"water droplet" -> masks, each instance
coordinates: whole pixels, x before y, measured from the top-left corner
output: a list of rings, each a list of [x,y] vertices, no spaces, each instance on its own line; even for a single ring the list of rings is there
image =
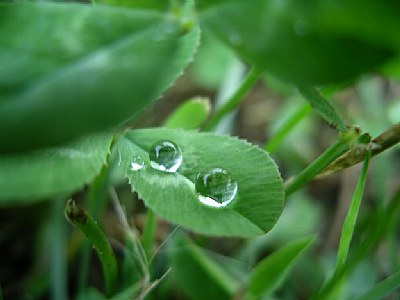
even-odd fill
[[[222,207],[226,206],[233,200],[237,193],[238,185],[237,187],[237,182],[233,180],[228,172],[220,168],[215,168],[203,174],[198,174],[195,182],[195,186],[196,190],[199,195],[199,201],[208,206],[217,207]]]
[[[136,171],[142,169],[144,166],[144,162],[143,158],[139,156],[135,156],[133,159],[133,160],[130,165],[130,168],[132,171]]]
[[[162,140],[155,143],[151,148],[149,152],[150,161],[150,165],[155,169],[166,172],[176,172],[180,166],[182,162],[182,153],[180,147],[174,143],[170,141],[166,140]]]

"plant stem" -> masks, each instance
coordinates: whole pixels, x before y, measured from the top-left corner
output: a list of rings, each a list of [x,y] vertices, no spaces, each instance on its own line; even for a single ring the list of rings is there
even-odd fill
[[[262,72],[254,67],[253,66],[248,73],[240,86],[224,105],[215,112],[206,124],[203,129],[206,131],[210,131],[220,122],[222,118],[237,107],[244,98],[247,93],[254,85],[258,80]]]
[[[155,232],[157,219],[152,209],[148,208],[147,213],[147,217],[146,222],[141,240],[144,251],[148,260],[150,260],[150,259],[152,255],[152,249],[155,236]]]
[[[65,208],[65,214],[68,220],[78,228],[92,243],[99,257],[103,269],[106,294],[111,295],[117,279],[117,263],[112,249],[106,237],[98,225],[86,211],[78,207],[72,199],[67,201]]]
[[[65,220],[62,217],[64,203],[62,199],[54,199],[52,205],[52,214],[50,232],[49,238],[50,242],[50,279],[52,299],[68,300],[67,283],[67,268],[66,259],[67,229]]]
[[[342,269],[347,259],[347,257],[356,222],[366,180],[369,162],[371,155],[370,151],[366,157],[353,195],[348,212],[343,224],[341,236],[339,244],[337,261],[334,274],[335,273]]]
[[[313,162],[308,166],[299,174],[294,178],[285,183],[286,187],[285,191],[287,196],[291,194],[303,186],[307,183],[317,175],[327,166],[336,159],[344,153],[349,150],[349,145],[347,140],[341,138],[332,145],[322,154]]]
[[[375,156],[388,149],[394,146],[400,142],[400,123],[397,123],[379,135],[375,138],[371,140],[372,150],[367,144],[362,147],[356,147],[352,149],[347,153],[341,157],[330,164],[320,175],[325,176],[341,170],[352,166],[360,162],[364,159],[367,152],[371,150],[372,154],[370,155]]]
[[[308,103],[304,103],[302,106],[298,107],[296,111],[287,119],[267,143],[265,144],[264,149],[270,153],[274,153],[282,141],[293,128],[302,120],[308,115],[312,112],[312,108]]]
[[[105,165],[99,174],[92,183],[87,194],[87,198],[86,200],[89,214],[91,215],[93,219],[98,219],[101,212],[104,208],[107,198],[106,194],[108,174],[108,169]],[[89,241],[85,239],[83,242],[82,247],[80,253],[80,259],[78,279],[78,286],[77,290],[79,295],[85,289],[89,270],[89,265],[91,254]]]
[[[118,198],[118,196],[114,188],[110,187],[109,192],[116,214],[124,230],[125,238],[125,251],[129,252],[130,250],[133,254],[133,255],[137,260],[139,264],[141,274],[143,277],[142,282],[143,287],[148,283],[150,279],[149,270],[149,266],[148,262],[147,257],[143,249],[141,242],[138,240],[136,230],[135,228],[130,228],[128,221]],[[126,269],[132,268],[128,255],[126,255],[123,267]],[[125,281],[128,278],[124,278]],[[128,284],[131,284],[130,280]]]

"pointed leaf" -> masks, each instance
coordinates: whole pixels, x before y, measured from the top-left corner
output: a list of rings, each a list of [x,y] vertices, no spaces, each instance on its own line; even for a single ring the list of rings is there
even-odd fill
[[[356,298],[355,300],[377,300],[381,299],[387,295],[391,292],[400,287],[400,271],[399,271],[389,277],[385,279],[380,282],[366,293]]]
[[[204,122],[207,118],[210,112],[210,100],[207,98],[198,97],[188,100],[180,105],[174,112],[170,114],[167,120],[165,121],[164,126],[168,128],[196,129],[200,127]]]
[[[22,202],[29,202],[51,197],[73,193],[78,190],[91,181],[98,174],[105,163],[108,155],[112,139],[111,135],[105,134],[86,138],[82,140],[72,143],[67,146],[16,154],[0,155],[0,204]]]
[[[177,17],[164,13],[152,11],[127,9],[109,6],[65,3],[16,3],[0,5],[1,24],[0,29],[0,74],[8,74],[0,77],[0,148],[1,152],[30,149],[57,144],[81,135],[114,127],[135,116],[160,95],[162,91],[169,87],[190,61],[198,43],[199,31],[195,25],[187,34]]]
[[[310,103],[314,110],[319,114],[331,125],[338,129],[339,131],[344,132],[346,131],[346,126],[344,122],[336,112],[327,99],[322,96],[314,87],[308,86],[299,86],[299,90],[302,95],[306,101]]]
[[[156,128],[152,129],[134,130],[128,133],[116,144],[115,155],[126,172],[127,176],[132,187],[146,204],[163,218],[204,234],[232,236],[252,236],[264,233],[273,227],[282,210],[284,193],[282,181],[276,165],[266,152],[241,140],[226,136],[222,136],[211,133]],[[194,184],[197,175],[215,168],[221,168],[226,170],[237,183],[238,191],[232,202],[225,207],[218,208],[206,206],[200,202]],[[170,140],[176,143],[182,150],[183,160],[182,164],[176,173],[169,173],[156,170],[149,166],[149,150],[152,145],[159,140]],[[138,171],[130,171],[129,166],[133,158],[139,155],[144,159],[146,167]]]
[[[280,249],[267,257],[259,263],[257,265],[253,270],[250,276],[249,289],[249,299],[261,299],[263,295],[267,295],[274,291],[282,282],[287,275],[290,268],[298,257],[310,246],[313,241],[313,237],[306,237],[290,243]]]
[[[209,257],[198,247],[188,240],[183,238],[182,235],[175,239],[173,250],[170,256],[172,268],[175,276],[181,287],[190,298],[191,299],[199,300],[208,299],[231,299],[237,287],[237,283],[228,273]]]

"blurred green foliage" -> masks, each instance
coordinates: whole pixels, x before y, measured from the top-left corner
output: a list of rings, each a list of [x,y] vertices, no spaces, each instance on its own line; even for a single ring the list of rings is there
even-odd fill
[[[0,3],[0,229],[0,299],[272,299],[380,299],[386,296],[396,299],[400,285],[398,248],[400,188],[399,184],[400,96],[400,36],[399,1],[291,0],[168,0],[100,0],[84,3],[41,1],[10,1]],[[232,203],[222,208],[207,207],[199,202],[194,183],[198,174],[213,168],[225,168],[238,184],[238,191]],[[148,151],[157,140],[174,141],[182,149],[183,161],[177,172],[167,173],[150,167]],[[69,197],[85,208],[74,216],[81,221],[75,230],[68,231],[62,208]],[[237,138],[202,131],[212,128],[234,110],[238,111],[229,129]],[[226,84],[237,61],[251,70],[239,85]],[[364,159],[367,152],[372,154],[369,170],[365,164],[356,193],[352,196],[360,172],[350,166]],[[227,87],[226,95],[235,95],[217,107],[215,99],[222,86]],[[143,158],[143,169],[131,170],[133,157]],[[88,242],[95,244],[100,260],[93,254]],[[142,128],[144,123],[167,128]],[[114,256],[117,262],[118,278],[114,283],[115,271]],[[341,145],[341,151],[332,151],[332,145]]]

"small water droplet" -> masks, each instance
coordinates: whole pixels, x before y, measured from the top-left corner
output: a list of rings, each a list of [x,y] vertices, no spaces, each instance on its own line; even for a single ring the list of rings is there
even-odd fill
[[[226,206],[233,200],[237,193],[238,185],[237,187],[237,182],[233,180],[228,172],[223,169],[219,168],[215,168],[203,174],[198,174],[196,178],[195,185],[196,192],[199,194],[199,201],[204,204],[208,206],[217,207],[222,207]]]
[[[140,156],[135,156],[133,159],[133,160],[130,165],[130,169],[133,171],[136,171],[142,169],[144,166],[144,161],[142,157]]]
[[[157,142],[151,147],[149,152],[150,164],[153,168],[161,171],[168,172],[176,172],[180,166],[182,162],[182,153],[180,147],[174,143],[170,141],[166,140],[162,140]]]

